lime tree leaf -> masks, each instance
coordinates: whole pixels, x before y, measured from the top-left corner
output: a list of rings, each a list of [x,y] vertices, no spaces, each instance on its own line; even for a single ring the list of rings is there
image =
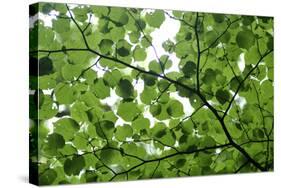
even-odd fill
[[[80,150],[85,150],[87,148],[88,142],[86,137],[85,139],[85,135],[82,133],[77,133],[74,138],[73,143],[75,147],[76,148]]]
[[[255,37],[253,33],[251,32],[253,31],[248,30],[245,30],[238,32],[236,37],[236,41],[239,47],[242,48],[247,49],[247,50],[252,46],[254,45],[255,41]]]
[[[63,66],[62,69],[62,76],[63,76],[65,80],[70,80],[77,79],[78,77],[81,73],[81,69],[82,69],[80,65],[77,65],[67,64]]]
[[[48,144],[50,148],[54,148],[56,149],[63,148],[65,144],[65,141],[62,135],[56,133],[52,133],[54,134],[48,135],[47,141],[48,139]]]
[[[180,168],[184,166],[186,162],[186,159],[178,159],[176,162],[175,166],[178,168]]]
[[[53,183],[56,179],[57,177],[57,173],[56,171],[52,169],[49,169],[45,171],[44,174],[39,177],[39,184],[42,185],[49,185]]]
[[[97,121],[99,122],[95,123],[96,131],[99,137],[104,138],[102,139],[107,139],[112,138],[112,137],[114,130],[114,123],[110,121],[106,120],[102,120],[104,121]]]
[[[80,171],[85,167],[85,160],[83,156],[75,156],[71,159],[66,159],[66,161],[64,163],[64,171],[68,176],[75,175],[79,175]]]
[[[58,112],[58,111],[57,107],[54,107],[54,102],[51,97],[47,95],[42,95],[44,96],[40,99],[39,97],[39,101],[41,104],[39,107],[39,119],[48,119],[54,117]]]
[[[117,54],[121,56],[121,57],[125,57],[129,55],[131,51],[131,47],[132,47],[127,41],[122,39],[121,41],[120,39],[116,45],[117,47]]]
[[[146,59],[147,55],[145,49],[138,46],[136,46],[133,52],[134,57],[135,61],[144,61]]]
[[[116,127],[116,131],[115,135],[117,139],[117,140],[121,141],[125,141],[127,137],[128,138],[131,137],[133,134],[133,129],[128,125],[126,124],[122,126],[118,126]]]
[[[213,18],[214,18],[215,22],[220,23],[224,22],[225,18],[226,17],[222,14],[212,14]]]
[[[225,104],[230,98],[230,93],[226,90],[219,89],[216,93],[216,98],[221,104]]]
[[[62,83],[58,84],[54,90],[55,95],[58,102],[62,104],[70,104],[74,102],[76,98],[77,94],[76,90],[68,84],[67,84]]]
[[[103,99],[109,96],[110,96],[110,87],[108,87],[103,79],[97,79],[96,81],[95,79],[93,86],[92,85],[92,90],[97,97]]]
[[[137,119],[132,122],[132,126],[135,132],[137,132],[137,133],[143,130],[149,130],[150,124],[150,122],[148,118],[140,117],[137,118]]]
[[[113,10],[112,8],[109,15],[112,20],[116,22],[117,22],[116,26],[120,26],[124,25],[128,23],[129,17],[126,12],[128,12],[123,8],[114,8]]]
[[[189,78],[195,74],[196,72],[196,67],[197,67],[195,63],[191,61],[187,61],[183,67],[182,70],[185,76]]]
[[[159,140],[163,143],[167,145],[173,146],[175,143],[175,136],[172,131],[168,129],[166,125],[162,123],[157,123],[151,130],[152,134],[155,139]]]
[[[77,20],[82,22],[86,20],[88,16],[87,15],[88,11],[87,7],[76,7],[72,10],[75,16],[75,17]]]
[[[61,33],[68,32],[70,29],[70,21],[67,19],[55,19],[57,20],[53,20],[53,29],[57,32],[61,34]]]
[[[42,13],[47,14],[53,9],[53,5],[50,3],[45,3],[41,6],[40,6]]]
[[[112,49],[113,43],[114,45],[113,41],[112,41],[108,39],[102,39],[100,43],[99,42],[99,46],[101,53],[105,54],[109,53]]]
[[[143,91],[140,96],[141,101],[145,104],[151,104],[152,100],[156,99],[157,97],[157,93],[155,89],[150,87],[145,86]]]
[[[117,113],[120,117],[126,121],[130,122],[131,121],[135,118],[137,117],[137,116],[140,112],[140,111],[136,103],[132,102],[123,102],[121,103],[120,103],[118,108]]]
[[[84,122],[88,121],[88,117],[87,112],[89,109],[84,103],[80,102],[75,102],[73,106],[71,107],[70,112],[72,117],[78,122]]]
[[[116,90],[116,94],[125,99],[130,99],[134,97],[134,88],[129,80],[125,79],[121,79],[118,84]]]
[[[165,20],[165,16],[164,11],[160,10],[156,10],[152,13],[147,13],[145,16],[145,18],[148,24],[152,27],[160,28],[160,27],[164,21]]]
[[[70,118],[64,118],[59,120],[54,123],[54,132],[59,134],[63,136],[66,141],[67,141],[73,138],[76,132],[78,132],[80,127],[78,123],[74,120]]]
[[[109,86],[114,87],[118,84],[122,76],[120,71],[116,69],[112,70],[114,71],[109,72],[109,71],[104,74],[104,79],[107,83]]]
[[[111,165],[120,163],[122,161],[122,157],[119,151],[114,150],[110,149],[105,149],[100,152],[100,154],[101,160],[106,164],[111,164]]]
[[[49,74],[53,73],[53,64],[52,60],[48,57],[44,57],[40,59],[39,62],[39,75],[41,76],[45,75],[49,75]]]
[[[167,112],[170,116],[175,117],[179,117],[183,115],[184,114],[183,110],[183,106],[182,103],[178,102],[180,101],[175,100],[171,100],[168,104]]]
[[[161,113],[162,109],[161,105],[157,104],[153,105],[151,105],[150,108],[150,112],[153,116],[157,116]]]

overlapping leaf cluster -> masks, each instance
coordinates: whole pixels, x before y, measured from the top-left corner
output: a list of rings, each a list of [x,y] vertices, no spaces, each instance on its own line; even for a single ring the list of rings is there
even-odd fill
[[[218,174],[244,172],[269,171],[273,169],[273,18],[266,17],[244,16],[157,10],[146,11],[142,9],[41,3],[30,7],[31,16],[39,14],[39,18],[30,29],[30,120],[31,173],[36,177],[33,181],[41,185],[143,179]],[[176,33],[171,33],[171,39],[163,39],[162,46],[166,53],[158,55],[151,33],[160,28],[168,18],[180,23],[180,30]],[[174,97],[176,94],[188,100],[194,110],[191,114],[185,114],[184,108],[187,104]],[[119,98],[113,106],[103,103],[104,99],[110,98],[114,92]],[[53,17],[51,26],[46,26],[42,17]],[[152,61],[147,62],[148,51],[152,51],[156,58]],[[139,82],[144,82],[144,89],[140,92],[136,88]],[[174,63],[178,63],[178,71],[170,70]],[[180,62],[173,62],[170,55],[176,55]],[[126,122],[121,125],[116,123],[119,118]],[[145,112],[150,114],[151,118],[146,117]]]

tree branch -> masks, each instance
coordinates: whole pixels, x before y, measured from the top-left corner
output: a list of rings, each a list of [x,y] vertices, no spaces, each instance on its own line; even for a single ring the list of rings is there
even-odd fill
[[[261,57],[260,58],[254,67],[251,69],[240,83],[237,88],[231,100],[230,101],[229,105],[227,107],[223,116],[222,115],[222,120],[224,119],[230,108],[232,103],[233,103],[233,102],[239,91],[243,85],[244,83],[255,69],[256,69],[264,58],[272,52],[274,51],[272,50],[270,50],[267,52]]]
[[[243,18],[239,18],[233,21],[229,24],[228,25],[224,31],[212,42],[209,46],[201,51],[201,53],[203,53],[209,49],[216,43],[217,43],[217,42],[220,38],[224,36],[224,35],[228,30],[231,26],[233,24],[242,19]]]

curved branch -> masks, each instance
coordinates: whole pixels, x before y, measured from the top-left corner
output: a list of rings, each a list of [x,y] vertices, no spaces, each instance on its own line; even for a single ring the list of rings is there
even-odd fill
[[[233,102],[239,91],[243,85],[244,83],[255,69],[257,69],[257,68],[264,58],[272,52],[274,51],[272,50],[270,50],[267,52],[262,56],[260,58],[254,67],[251,69],[240,83],[237,88],[231,100],[230,101],[229,105],[227,107],[223,116],[222,117],[223,120],[230,109],[231,106]]]
[[[232,145],[229,143],[227,144],[225,144],[211,147],[207,147],[191,151],[187,151],[179,152],[164,156],[159,158],[148,160],[146,160],[132,167],[127,170],[117,173],[110,179],[110,181],[114,180],[117,176],[128,173],[137,168],[143,165],[148,163],[155,162],[163,160],[174,157],[178,155],[184,155],[191,154],[199,152],[202,152],[215,149],[220,148],[226,147]]]
[[[231,26],[233,24],[242,19],[243,18],[239,18],[235,20],[228,24],[228,25],[224,31],[212,42],[209,46],[201,51],[201,53],[203,53],[209,49],[216,43],[217,43],[217,42],[220,38],[224,36],[224,35],[228,30]]]

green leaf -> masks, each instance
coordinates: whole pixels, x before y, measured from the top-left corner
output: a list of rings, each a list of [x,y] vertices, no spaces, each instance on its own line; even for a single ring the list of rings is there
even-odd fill
[[[62,75],[65,80],[73,80],[78,78],[78,77],[81,73],[81,65],[79,65],[67,64],[63,66],[62,69]]]
[[[78,131],[80,127],[78,123],[72,119],[70,118],[63,118],[61,119],[60,119],[54,123],[54,132],[59,134],[63,136],[66,141],[71,140],[73,138],[74,138],[75,133],[78,132]]]
[[[42,6],[41,4],[42,8],[42,13],[46,14],[50,14],[49,13],[53,8],[52,4],[50,3],[44,3]]]
[[[196,67],[197,67],[195,63],[191,61],[187,61],[183,67],[182,70],[185,76],[189,78],[193,76],[196,72]]]
[[[134,88],[130,81],[126,79],[120,79],[120,80],[117,86],[116,90],[116,94],[125,99],[130,99],[134,98]]]
[[[127,12],[125,8],[116,8],[118,7],[111,9],[110,13],[109,15],[111,19],[119,23],[115,26],[120,26],[124,25],[128,23],[129,18],[127,14]]]
[[[115,40],[115,42],[124,38],[125,36],[125,29],[122,27],[113,27],[110,32],[111,37],[114,42]]]
[[[213,31],[208,31],[205,35],[205,44],[206,42],[207,46],[211,46],[213,49],[216,45],[217,47],[218,41],[215,43],[214,43],[216,40],[218,36],[218,35],[215,31],[211,30]]]
[[[86,149],[88,145],[88,141],[86,137],[85,139],[85,135],[82,133],[77,133],[74,138],[73,142],[72,143],[74,144],[75,148],[80,150],[84,150]]]
[[[67,19],[54,19],[53,22],[53,28],[57,33],[61,34],[69,31],[70,29],[70,21]]]
[[[54,133],[50,135],[48,135],[48,139],[47,137],[49,147],[53,149],[54,148],[56,150],[60,148],[63,148],[65,144],[65,140],[64,140],[63,136],[59,135],[61,134]]]
[[[152,100],[156,99],[157,97],[157,93],[155,89],[150,87],[145,86],[143,91],[140,96],[141,101],[145,104],[151,104]]]
[[[238,32],[236,37],[236,41],[239,47],[242,48],[247,49],[247,50],[252,46],[254,45],[255,41],[255,37],[253,33],[251,32],[253,31],[248,30],[245,30]]]
[[[146,59],[147,55],[145,49],[140,47],[141,46],[136,46],[133,52],[133,54],[135,61],[144,61]]]
[[[110,73],[109,71],[105,73],[103,77],[106,82],[109,86],[114,87],[119,83],[122,76],[120,71],[116,69],[112,70]]]
[[[117,140],[121,141],[125,141],[127,137],[128,138],[131,137],[133,134],[133,129],[128,125],[126,124],[122,126],[118,126],[116,127],[116,131],[115,135],[117,139]]]
[[[154,117],[159,115],[161,113],[162,109],[161,105],[159,104],[154,104],[156,105],[151,105],[150,108],[150,112]]]
[[[186,159],[178,159],[176,162],[175,166],[178,168],[180,168],[184,166],[186,162]]]
[[[132,32],[129,34],[129,38],[132,43],[137,43],[138,42],[141,35],[140,36],[140,32]]]
[[[52,60],[48,57],[44,57],[40,59],[39,62],[39,76],[49,75],[49,74],[53,73],[53,64]]]
[[[130,55],[131,49],[132,46],[125,40],[122,40],[118,41],[118,42],[116,46],[117,46],[117,54],[121,56],[121,57],[125,57],[129,55]]]
[[[224,104],[229,101],[230,97],[230,94],[227,90],[219,89],[216,93],[215,95],[217,100],[223,105]]]
[[[75,19],[81,22],[82,22],[86,21],[88,16],[87,15],[88,10],[87,7],[78,7],[80,6],[76,7],[72,10],[75,16]]]
[[[150,123],[149,119],[142,117],[138,117],[137,119],[132,122],[132,126],[135,131],[139,133],[140,131],[145,130],[149,130]]]
[[[173,146],[175,143],[175,136],[172,131],[168,129],[166,125],[162,123],[156,123],[154,127],[151,130],[152,134],[155,139],[159,140],[163,143],[167,145]]]
[[[54,106],[54,102],[50,96],[46,95],[44,95],[43,98],[39,98],[39,102],[42,104],[39,106],[39,119],[49,119],[53,117],[58,113],[58,109],[55,107]]]
[[[99,42],[99,46],[101,53],[106,54],[110,52],[111,52],[113,44],[114,44],[112,40],[106,39],[102,39],[100,43]]]
[[[137,104],[133,102],[123,102],[121,103],[120,103],[118,108],[117,113],[120,117],[126,121],[130,122],[131,121],[135,118],[136,118],[140,111]]]
[[[163,10],[156,10],[152,13],[147,13],[145,16],[145,18],[148,24],[152,27],[160,28],[160,27],[164,21],[165,19],[165,15]]]
[[[79,175],[81,171],[85,166],[85,161],[83,156],[75,156],[71,159],[66,159],[66,161],[64,163],[64,171],[68,176],[75,175]]]
[[[71,105],[70,112],[71,116],[78,122],[87,122],[88,120],[88,116],[86,112],[87,111],[90,109],[83,103],[78,101],[77,102],[76,101],[72,107]]]
[[[99,122],[95,123],[96,131],[98,135],[99,136],[104,139],[111,139],[113,135],[114,129],[114,123],[110,121],[106,120],[102,120],[104,121],[97,121]]]
[[[212,14],[212,15],[214,19],[217,23],[220,23],[224,22],[225,18],[226,17],[222,14]]]
[[[92,85],[92,90],[97,97],[103,99],[110,96],[110,87],[107,86],[104,80],[105,79],[96,79],[94,82],[93,87]]]
[[[184,40],[185,41],[180,41],[180,42],[176,44],[175,48],[175,52],[177,56],[178,57],[180,58],[186,56],[188,53],[191,47],[192,47],[190,43],[189,42]]]
[[[44,174],[42,174],[39,178],[39,185],[49,185],[51,184],[56,180],[57,176],[57,172],[53,169],[49,169],[45,171]]]
[[[183,110],[183,106],[182,103],[178,102],[180,101],[175,100],[171,100],[168,104],[167,112],[170,116],[175,117],[179,117],[183,115],[184,114]]]
[[[60,83],[59,83],[54,90],[55,95],[57,100],[60,104],[70,104],[74,102],[76,98],[77,94],[77,90],[76,92],[75,89],[68,84]]]
[[[110,149],[103,149],[100,153],[100,157],[102,161],[106,164],[111,165],[116,164],[120,164],[121,160],[122,162],[122,157],[119,151],[114,150]]]

